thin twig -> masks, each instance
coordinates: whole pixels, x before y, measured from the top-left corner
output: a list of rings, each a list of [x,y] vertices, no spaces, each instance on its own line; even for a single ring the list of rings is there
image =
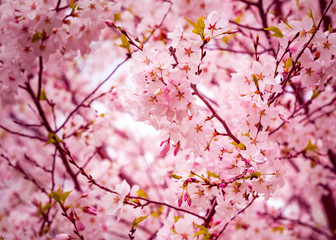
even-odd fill
[[[255,196],[251,201],[250,203],[249,203],[234,216],[230,219],[230,221],[226,223],[222,229],[216,237],[215,240],[219,239],[220,235],[224,232],[227,227],[236,217],[242,213],[249,207],[250,207],[256,198]]]
[[[195,84],[191,84],[191,88],[193,89],[195,95],[198,96],[209,109],[212,113],[213,117],[214,117],[222,124],[226,131],[228,136],[234,140],[238,145],[240,142],[232,133],[229,128],[226,122],[218,115],[216,111],[208,101],[198,90]]]
[[[266,213],[260,213],[261,215],[270,217],[272,220],[276,221],[281,220],[288,221],[292,223],[297,224],[301,226],[309,228],[315,232],[321,234],[325,236],[329,239],[334,239],[334,238],[325,232],[320,229],[315,227],[316,226],[311,225],[308,223],[302,222],[301,220],[297,219],[298,220],[294,219],[288,218],[281,215],[279,216],[274,216],[270,214]]]
[[[70,119],[84,104],[87,100],[99,90],[101,86],[107,82],[122,65],[130,59],[130,56],[127,56],[122,62],[117,65],[114,69],[99,85],[89,94],[71,111],[64,122],[62,123],[60,127],[56,129],[55,133],[59,132]]]
[[[37,139],[41,141],[45,142],[48,140],[46,139],[38,136],[34,136],[18,132],[11,130],[1,125],[0,124],[0,128],[1,128],[10,133],[16,135],[24,137],[33,139]]]

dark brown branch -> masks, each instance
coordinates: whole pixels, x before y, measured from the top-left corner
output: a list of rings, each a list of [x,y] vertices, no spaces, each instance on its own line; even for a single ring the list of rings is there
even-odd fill
[[[75,189],[81,192],[81,187],[78,181],[77,176],[73,171],[70,166],[65,154],[64,155],[64,151],[62,149],[58,148],[58,152],[60,153],[60,156],[64,166],[65,166],[67,173],[69,174],[73,181],[75,185]],[[56,138],[55,141],[57,142]]]
[[[322,195],[321,198],[321,202],[328,221],[329,229],[331,233],[334,233],[336,229],[336,210],[335,201],[332,190],[330,189],[328,185],[327,185],[323,187],[327,190],[327,194]],[[336,236],[334,236],[334,239],[336,239]]]
[[[327,31],[329,26],[330,24],[331,26],[331,20],[330,16],[325,16],[324,21],[324,26],[323,24],[324,29],[322,30]],[[325,10],[327,6],[327,0],[319,0],[320,6],[320,10],[321,16]]]
[[[30,95],[35,104],[36,107],[38,111],[40,117],[41,117],[44,127],[46,128],[48,132],[53,132],[52,128],[51,128],[49,123],[46,117],[43,109],[40,103],[40,99],[35,96],[34,92],[31,87],[29,82],[26,82],[26,88],[25,88]],[[39,79],[39,82],[43,80]],[[40,83],[39,84],[40,86]]]
[[[217,50],[231,52],[233,53],[244,54],[252,56],[256,53],[242,50],[237,50],[229,48],[217,47],[212,48],[206,47],[206,50],[211,50],[209,51]],[[265,49],[267,50],[259,51],[257,53],[258,55],[262,54],[266,52],[270,51],[270,49]]]
[[[335,170],[336,173],[336,155],[330,148],[328,151],[328,154],[330,161],[332,164]]]
[[[46,194],[48,194],[46,190],[38,183],[36,179],[24,170],[18,162],[14,164],[10,161],[8,157],[1,153],[0,156],[0,157],[4,158],[7,162],[9,166],[18,171],[22,174],[23,174],[25,179],[29,180],[31,182],[41,191]]]
[[[258,3],[249,1],[247,0],[239,0],[239,1],[244,3],[250,6],[250,5],[254,6],[258,6]]]
[[[241,24],[231,20],[229,22],[232,24],[236,25],[242,28],[248,29],[250,30],[263,32],[264,30],[263,28],[259,28],[253,27],[246,25]]]
[[[236,217],[242,213],[253,204],[253,203],[256,198],[255,196],[251,201],[252,202],[250,202],[242,209],[234,216],[232,217],[230,221],[226,223],[222,229],[216,237],[215,240],[219,239],[220,235],[224,232],[227,227]]]
[[[336,98],[335,96],[332,100],[327,103],[324,104],[311,112],[305,116],[306,117],[302,119],[301,118],[300,123],[304,121],[310,117],[314,114],[322,110],[323,108],[333,105],[334,102],[336,102]]]
[[[312,225],[302,221],[298,219],[297,220],[295,219],[288,218],[281,215],[277,216],[274,216],[270,214],[266,213],[259,213],[263,216],[267,216],[269,217],[276,222],[280,220],[287,221],[292,222],[290,223],[296,224],[301,226],[306,227],[310,229],[315,232],[320,234],[323,235],[329,239],[335,239],[327,233],[316,227]]]
[[[168,15],[172,8],[173,2],[172,2],[169,0],[162,0],[165,2],[169,3],[170,5],[167,11],[161,20],[159,24],[155,26],[155,27],[151,32],[147,38],[143,43],[143,44],[147,43],[154,34],[156,30],[160,28]]]
[[[214,117],[222,124],[226,131],[228,136],[234,140],[238,145],[240,142],[232,133],[229,128],[226,122],[218,115],[216,111],[208,101],[198,90],[195,84],[191,84],[191,88],[193,89],[195,95],[198,96],[209,109],[212,113],[213,117]]]
[[[39,58],[39,68],[38,81],[38,85],[37,100],[40,100],[41,96],[42,86],[42,81],[43,65],[43,60],[41,56]]]
[[[115,67],[115,68],[100,84],[89,94],[75,107],[75,109],[70,112],[66,119],[61,125],[55,132],[56,133],[62,129],[62,128],[70,119],[84,104],[87,100],[99,90],[101,86],[107,82],[122,65],[130,59],[130,56],[126,56],[128,57],[125,59]]]
[[[209,210],[208,214],[206,216],[206,220],[205,218],[204,223],[203,225],[207,228],[209,225],[209,224],[211,221],[216,212],[216,210],[215,209],[218,204],[217,203],[216,198],[214,198],[212,202],[211,207]]]
[[[45,171],[46,172],[50,173],[53,171],[49,169],[48,169],[45,167],[40,165],[39,163],[32,159],[26,154],[24,154],[24,158],[29,162],[38,168],[39,168]]]
[[[46,117],[43,109],[40,103],[40,98],[36,97],[35,96],[34,92],[31,87],[29,82],[26,82],[26,88],[25,88],[32,98],[38,111],[40,117],[41,117],[44,127],[46,128],[49,133],[55,133],[52,129]],[[75,185],[75,188],[79,191],[81,191],[81,188],[77,178],[75,174],[70,167],[68,162],[67,162],[66,158],[61,151],[59,151],[63,163],[68,173],[73,180]],[[41,84],[42,80],[39,76],[39,85]],[[42,63],[41,65],[40,63],[40,68],[43,67]],[[57,142],[57,139],[54,140]],[[42,74],[39,75],[42,76]]]
[[[1,128],[10,133],[16,135],[24,137],[33,139],[37,139],[43,142],[46,142],[47,140],[47,139],[37,136],[33,136],[26,134],[14,131],[7,128],[1,125],[0,124],[0,128]]]

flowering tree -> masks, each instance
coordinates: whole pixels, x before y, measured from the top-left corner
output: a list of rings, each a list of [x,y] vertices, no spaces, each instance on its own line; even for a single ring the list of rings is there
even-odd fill
[[[336,22],[336,7],[332,0],[154,0],[124,1],[92,0],[2,0],[0,4],[0,120],[0,239],[285,239],[335,239],[336,231],[336,34],[332,24]]]

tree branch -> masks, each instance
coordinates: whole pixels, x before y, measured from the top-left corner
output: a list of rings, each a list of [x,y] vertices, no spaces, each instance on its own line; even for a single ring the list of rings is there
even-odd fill
[[[191,88],[193,89],[195,95],[198,96],[209,109],[212,113],[213,117],[214,117],[222,124],[226,131],[228,136],[234,140],[238,145],[240,142],[232,133],[229,128],[226,122],[218,115],[216,111],[211,105],[208,101],[198,90],[195,84],[191,84]]]

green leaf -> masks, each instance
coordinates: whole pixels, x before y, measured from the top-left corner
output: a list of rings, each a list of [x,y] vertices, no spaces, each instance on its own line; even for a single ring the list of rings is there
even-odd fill
[[[284,231],[284,226],[276,226],[278,227],[273,227],[273,230],[272,228],[273,232],[277,232],[277,231],[281,233]]]
[[[311,8],[310,11],[308,15],[310,19],[311,18],[313,22],[313,27],[316,28],[316,25],[313,15]]]
[[[293,63],[292,59],[290,58],[288,58],[285,64],[285,68],[288,69],[292,67]]]
[[[231,142],[231,144],[232,144],[238,148],[242,150],[245,150],[246,148],[244,144],[242,143],[237,144],[236,142]]]
[[[317,145],[313,144],[312,143],[310,139],[307,145],[304,150],[305,151],[311,151],[315,152],[318,148]]]
[[[138,224],[144,220],[149,216],[147,215],[145,216],[144,216],[137,218],[133,221],[132,228],[136,228]]]
[[[252,78],[254,83],[257,89],[259,90],[259,86],[257,77],[254,73],[252,76]]]
[[[180,216],[175,216],[174,219],[175,224],[180,218],[183,218]]]
[[[42,33],[41,33],[37,31],[36,31],[34,35],[33,36],[31,41],[34,43],[38,41],[42,38]]]
[[[146,192],[140,189],[136,192],[139,197],[142,197],[147,198],[147,196]]]
[[[195,28],[197,28],[198,27],[196,23],[193,22],[185,17],[186,20]]]
[[[46,204],[41,208],[42,212],[46,212],[47,210],[51,208],[52,205],[49,203]]]
[[[196,224],[197,227],[204,231],[208,232],[208,230],[205,226],[201,225],[198,225]]]
[[[173,177],[175,179],[181,179],[182,177],[175,174],[171,173],[171,177]]]
[[[123,34],[122,33],[121,38],[122,44],[120,46],[126,49],[127,49],[128,52],[130,52],[130,44],[127,39],[127,37]]]
[[[56,192],[52,192],[47,195],[50,196],[52,198],[57,202],[62,205],[62,201],[61,197],[62,193],[61,194],[61,189],[59,188]]]
[[[242,17],[244,16],[243,12],[241,13],[240,13],[234,21],[234,22],[238,23],[241,22]]]
[[[121,14],[120,13],[116,13],[115,15],[114,13],[114,22],[116,22],[120,20],[121,20]]]
[[[329,23],[328,30],[328,31],[330,35],[333,31],[333,29]]]
[[[313,90],[312,100],[313,99],[314,99],[318,97],[320,95],[321,91]]]
[[[283,36],[283,35],[280,29],[276,27],[272,26],[271,26],[267,28],[264,28],[264,30],[273,32],[274,33],[269,36],[279,37],[277,38],[282,38]]]
[[[250,175],[243,178],[246,179],[251,179],[252,180],[254,178],[258,179],[261,175],[261,173],[256,171],[254,172]]]
[[[158,217],[162,214],[163,210],[163,206],[159,206],[158,210],[157,211],[153,211],[151,214],[152,217]]]
[[[212,172],[208,171],[207,172],[208,177],[220,178],[218,177],[220,176]]]
[[[194,238],[200,236],[200,235],[204,235],[208,233],[207,231],[201,230],[197,232],[196,232],[194,236]]]
[[[192,32],[198,35],[202,38],[203,41],[204,39],[204,30],[205,28],[204,17],[202,14],[202,16],[198,18],[196,23],[195,23],[190,20],[186,18],[185,18],[194,28]]]
[[[41,201],[39,204],[39,210],[37,214],[37,216],[40,216],[45,214],[47,210],[51,208],[53,206],[49,203],[48,203],[43,206],[42,205]]]
[[[46,144],[50,144],[53,143],[51,144],[61,143],[62,141],[55,133],[51,132],[49,132],[48,136],[48,140]]]
[[[261,175],[261,173],[256,171],[254,172],[250,175],[250,179],[257,178],[258,179]]]
[[[63,206],[68,196],[71,192],[71,191],[66,192],[62,193],[60,186],[56,192],[52,192],[47,195],[50,196],[52,198],[61,205]]]
[[[43,88],[40,95],[40,99],[39,100],[43,101],[47,100],[47,97],[45,92]]]
[[[64,203],[71,192],[72,191],[70,191],[62,193],[61,198],[63,202]]]
[[[290,25],[289,25],[288,21],[283,21],[283,22],[288,28],[292,29],[294,28]]]
[[[70,5],[69,3],[69,8],[73,9],[71,10],[74,11],[76,7],[75,0],[71,0]]]
[[[208,230],[205,226],[201,225],[198,225],[196,224],[197,227],[201,229],[201,230],[195,233],[194,238],[199,236],[202,235],[207,235],[208,234]]]

